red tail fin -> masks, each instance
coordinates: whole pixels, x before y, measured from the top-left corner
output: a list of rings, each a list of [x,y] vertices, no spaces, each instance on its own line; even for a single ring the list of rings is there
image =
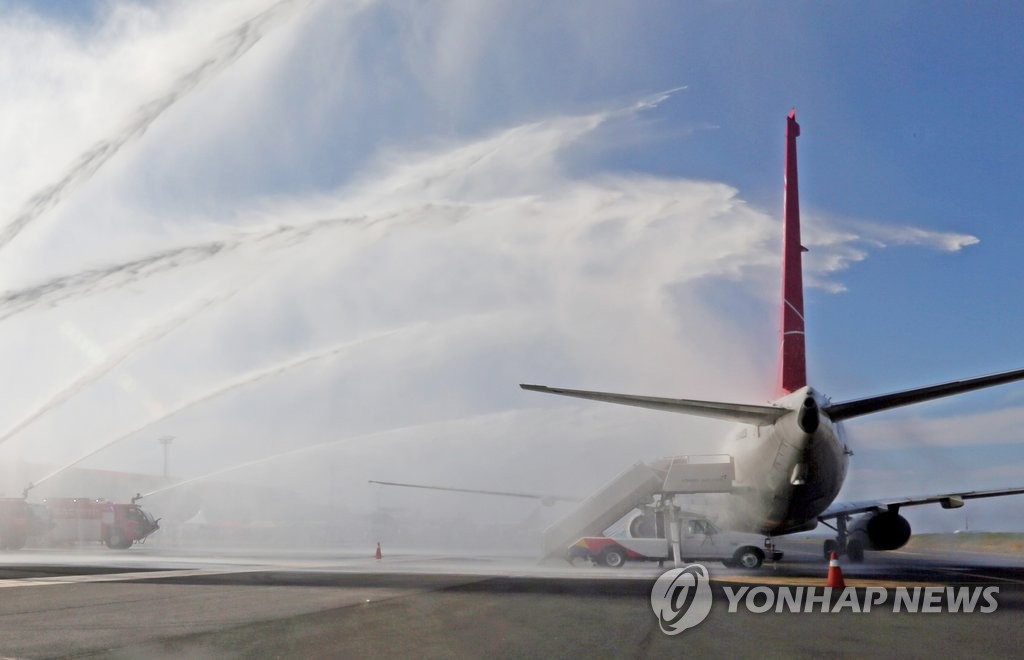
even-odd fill
[[[802,251],[800,229],[796,139],[800,132],[799,124],[795,120],[795,109],[790,112],[787,120],[785,177],[784,187],[783,272],[781,323],[781,354],[779,378],[779,389],[785,394],[806,386],[805,333],[802,276]]]

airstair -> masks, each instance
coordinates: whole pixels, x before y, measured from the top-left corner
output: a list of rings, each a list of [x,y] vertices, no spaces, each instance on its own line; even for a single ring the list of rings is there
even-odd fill
[[[644,463],[637,463],[620,474],[605,486],[583,501],[572,511],[544,531],[544,552],[546,556],[561,556],[570,545],[582,536],[601,536],[602,532],[634,508],[648,501],[655,494],[660,492],[666,475]]]
[[[735,478],[733,459],[728,456],[715,455],[711,456],[679,456],[662,459],[651,465],[639,462],[621,473],[610,482],[579,504],[575,509],[546,529],[544,535],[544,556],[562,556],[568,547],[580,538],[587,536],[601,536],[605,530],[635,508],[650,502],[655,494],[671,495],[691,493],[730,492]]]

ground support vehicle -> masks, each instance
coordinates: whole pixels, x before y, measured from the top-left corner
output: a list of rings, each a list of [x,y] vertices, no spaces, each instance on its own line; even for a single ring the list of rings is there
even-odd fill
[[[47,546],[57,546],[100,541],[112,549],[127,549],[135,543],[143,541],[160,527],[158,521],[136,504],[117,503],[102,499],[84,498],[50,498],[38,503],[30,503],[22,498],[1,498],[0,503],[0,548],[17,550],[29,543]]]
[[[570,563],[591,562],[614,568],[620,567],[627,561],[657,561],[661,563],[678,558],[680,562],[707,561],[721,561],[725,566],[752,569],[759,568],[764,560],[779,561],[784,553],[775,549],[771,541],[754,534],[719,530],[710,520],[696,514],[669,510],[663,512],[670,517],[668,537],[646,538],[624,537],[582,537],[567,550]]]

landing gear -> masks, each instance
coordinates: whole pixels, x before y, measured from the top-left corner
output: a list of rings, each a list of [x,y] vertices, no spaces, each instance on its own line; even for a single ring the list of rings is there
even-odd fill
[[[823,521],[822,523],[835,530],[837,535],[835,539],[828,539],[823,542],[823,556],[825,561],[829,561],[833,552],[839,555],[846,555],[853,562],[861,562],[864,558],[864,544],[859,538],[850,539],[846,528],[850,517],[841,515],[836,518],[836,526],[834,527]]]
[[[864,557],[864,547],[862,541],[855,538],[848,541],[846,551],[846,553],[851,562],[859,563],[863,561]]]

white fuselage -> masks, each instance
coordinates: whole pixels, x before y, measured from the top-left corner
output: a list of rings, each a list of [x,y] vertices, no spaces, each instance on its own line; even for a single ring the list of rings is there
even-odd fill
[[[736,487],[729,501],[722,523],[730,528],[750,530],[769,535],[785,534],[812,528],[817,524],[816,517],[832,503],[843,484],[847,470],[849,453],[840,424],[834,423],[819,411],[825,401],[809,388],[804,387],[772,403],[790,410],[773,424],[760,426],[744,425],[738,428],[733,437],[736,472]],[[802,428],[798,420],[799,411],[809,397],[813,398],[819,410],[816,427],[810,434]]]

